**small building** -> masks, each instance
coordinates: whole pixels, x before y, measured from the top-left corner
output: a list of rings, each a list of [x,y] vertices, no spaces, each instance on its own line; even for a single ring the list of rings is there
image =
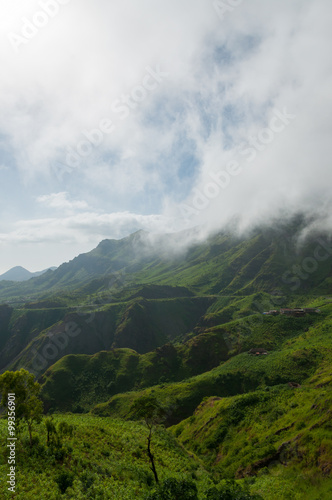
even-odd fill
[[[269,315],[276,316],[280,314],[283,315],[295,317],[302,317],[306,315],[307,314],[316,314],[320,313],[320,310],[316,308],[282,308],[279,310],[271,310],[264,312],[263,311],[263,315]]]
[[[300,317],[305,316],[306,313],[303,308],[283,308],[281,309],[280,310],[280,314],[290,316],[296,317]]]
[[[248,353],[252,355],[266,355],[269,353],[263,348],[253,348],[249,350]]]

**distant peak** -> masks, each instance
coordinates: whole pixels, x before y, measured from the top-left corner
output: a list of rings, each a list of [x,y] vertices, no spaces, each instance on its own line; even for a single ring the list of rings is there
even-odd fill
[[[16,281],[14,282],[26,281],[30,279],[31,278],[39,276],[50,270],[53,270],[57,268],[53,267],[50,267],[42,271],[36,272],[31,272],[21,266],[15,266],[0,276],[0,281],[6,280],[7,281]]]

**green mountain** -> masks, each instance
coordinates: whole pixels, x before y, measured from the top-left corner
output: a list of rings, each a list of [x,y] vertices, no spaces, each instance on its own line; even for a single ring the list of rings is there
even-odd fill
[[[135,402],[146,396],[154,396],[165,410],[166,435],[198,463],[207,476],[203,486],[234,478],[252,492],[266,499],[285,498],[330,498],[332,492],[330,480],[332,465],[331,417],[332,307],[332,253],[331,234],[312,231],[306,238],[302,238],[308,221],[299,216],[271,227],[260,227],[243,236],[229,229],[200,242],[196,231],[154,237],[142,231],[121,240],[105,240],[95,249],[29,282],[0,284],[0,371],[28,368],[40,380],[45,410],[54,413],[73,412],[90,426],[94,417],[109,423],[122,422],[124,428],[136,419]],[[204,489],[194,474],[201,500],[205,500]],[[137,481],[125,468],[121,480]],[[98,484],[108,484],[108,479],[97,471]],[[144,488],[137,483],[134,488],[143,495]],[[187,478],[194,470],[187,462]],[[75,453],[68,453],[68,468]]]
[[[331,281],[331,266],[329,258],[332,252],[332,248],[329,233],[313,233],[300,245],[298,239],[308,223],[303,217],[298,216],[285,223],[277,222],[271,227],[258,227],[246,235],[239,236],[231,229],[216,234],[203,241],[199,242],[199,231],[195,230],[166,235],[150,235],[142,230],[120,240],[104,240],[92,251],[81,255],[57,268],[25,283],[0,282],[0,299],[17,303],[27,302],[30,298],[50,297],[70,290],[81,296],[112,289],[112,294],[116,287],[130,286],[134,287],[140,284],[148,284],[189,287],[195,294],[241,293],[246,294],[259,290],[274,292],[279,289],[285,292],[301,289],[313,291],[328,291]]]
[[[326,234],[317,234],[308,239],[299,247],[296,240],[304,226],[304,220],[296,219],[287,224],[253,230],[249,236],[236,237],[232,232],[222,232],[201,243],[192,243],[184,248],[180,246],[188,233],[160,236],[153,240],[147,233],[141,231],[121,240],[104,240],[92,251],[25,283],[0,285],[0,294],[12,296],[2,308],[3,312],[0,316],[0,369],[26,367],[40,375],[48,366],[67,354],[94,354],[101,350],[120,347],[130,348],[142,354],[161,346],[169,341],[180,340],[187,335],[202,333],[207,329],[250,314],[287,304],[287,296],[300,293],[307,295],[329,293],[332,273],[330,240]],[[254,293],[269,293],[264,303],[255,304]],[[169,247],[177,249],[170,253]]]
[[[10,281],[19,282],[28,280],[34,277],[36,277],[40,276],[49,270],[54,270],[57,268],[53,267],[42,271],[36,272],[31,272],[20,266],[16,266],[1,275],[0,276],[0,281],[7,280],[5,281]]]

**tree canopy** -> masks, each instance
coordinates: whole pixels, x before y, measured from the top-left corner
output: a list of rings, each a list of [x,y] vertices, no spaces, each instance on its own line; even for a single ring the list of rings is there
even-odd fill
[[[23,422],[27,423],[30,439],[30,444],[32,444],[32,426],[33,422],[39,423],[41,420],[43,412],[43,406],[42,402],[39,398],[40,389],[40,384],[34,380],[34,375],[23,369],[16,371],[7,371],[0,376],[0,384],[1,404],[4,408],[8,408],[8,394],[15,394],[15,412],[16,426]]]
[[[131,408],[131,412],[133,416],[138,419],[143,419],[148,427],[152,427],[161,423],[166,415],[166,411],[164,407],[160,404],[155,396],[151,395],[147,395],[142,397],[141,397],[134,402]]]

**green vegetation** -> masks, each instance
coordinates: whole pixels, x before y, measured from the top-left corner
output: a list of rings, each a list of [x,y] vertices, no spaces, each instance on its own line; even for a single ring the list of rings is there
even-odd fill
[[[306,331],[295,337],[291,334],[284,337],[279,348],[271,352],[266,356],[253,356],[247,353],[236,355],[212,370],[202,374],[177,383],[169,383],[155,386],[144,390],[144,394],[152,393],[164,404],[170,408],[168,422],[173,423],[191,415],[203,398],[209,396],[225,397],[252,391],[262,386],[273,386],[290,382],[302,383],[319,367],[326,363],[331,362],[331,349],[332,329],[328,326],[332,324],[330,317],[332,307],[328,304],[325,318],[320,320]],[[95,413],[101,415],[115,415],[124,417],[128,415],[130,406],[135,399],[140,396],[142,392],[129,392],[125,394],[114,395],[107,403],[100,404],[93,409]],[[273,319],[266,317],[262,322],[270,324]],[[291,323],[294,318],[289,318]],[[300,323],[303,318],[299,318]]]
[[[195,499],[200,500],[241,499],[322,500],[331,498],[332,444],[331,395],[332,369],[332,297],[328,296],[332,279],[332,258],[318,261],[316,271],[307,273],[300,283],[296,271],[305,258],[314,256],[318,240],[310,239],[296,249],[294,236],[303,226],[300,218],[292,223],[253,231],[247,238],[221,233],[180,253],[168,254],[167,241],[175,236],[160,237],[158,253],[152,251],[148,238],[143,231],[119,241],[105,240],[94,250],[40,277],[21,284],[0,283],[0,295],[10,302],[0,306],[0,370],[30,369],[37,376],[39,384],[25,371],[0,375],[0,387],[5,407],[7,392],[16,392],[23,405],[17,405],[18,419],[23,421],[25,404],[27,427],[20,426],[17,444],[17,498],[27,500],[34,498],[117,499]],[[262,315],[264,311],[283,307],[312,307],[320,310],[302,317]],[[0,417],[0,472],[4,478],[8,467],[6,441],[7,423],[5,411]],[[46,414],[41,422],[39,387]],[[4,486],[2,498],[12,498]]]
[[[154,480],[146,450],[146,442],[147,432],[145,424],[111,419],[104,419],[87,415],[53,415],[53,421],[58,433],[61,423],[72,427],[73,433],[62,433],[61,437],[47,445],[47,430],[43,423],[37,425],[33,448],[25,445],[27,436],[23,433],[17,447],[17,480],[16,499],[23,500],[73,498],[77,500],[94,499],[130,500],[143,497],[154,490]],[[152,448],[161,482],[169,478],[192,480],[194,478],[198,489],[202,493],[214,485],[208,473],[197,459],[191,457],[163,427],[157,427],[153,436]],[[1,450],[0,461],[0,473],[3,478],[7,472],[6,423],[5,419],[0,419]],[[12,494],[6,490],[3,481],[0,487],[1,498],[12,498]]]
[[[1,404],[7,411],[8,425],[12,426],[15,434],[16,430],[19,430],[19,425],[23,422],[27,424],[29,434],[30,446],[32,445],[32,429],[33,423],[40,423],[43,412],[43,406],[41,401],[38,396],[40,392],[40,384],[34,381],[34,376],[22,368],[20,371],[13,372],[7,371],[0,376],[0,384]]]

